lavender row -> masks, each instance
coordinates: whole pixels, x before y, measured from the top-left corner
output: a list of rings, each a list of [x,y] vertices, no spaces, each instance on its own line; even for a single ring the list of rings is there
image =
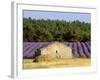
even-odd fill
[[[64,44],[71,47],[72,48],[72,52],[75,57],[91,57],[91,43],[89,42],[64,42]],[[47,45],[51,43],[49,42],[24,42],[23,45],[23,57],[32,57],[34,54],[36,50],[37,49]]]
[[[27,44],[26,48],[24,45],[25,44],[27,43],[23,43],[23,52],[23,56],[30,57],[32,57],[37,49],[45,45],[49,44],[49,42],[43,42],[45,43],[39,42],[32,42],[31,44]],[[28,47],[27,48],[27,46],[28,46]]]

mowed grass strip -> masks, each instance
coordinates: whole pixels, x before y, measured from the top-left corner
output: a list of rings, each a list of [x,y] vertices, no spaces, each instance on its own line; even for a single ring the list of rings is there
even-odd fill
[[[45,61],[33,62],[33,59],[23,59],[23,69],[31,69],[38,68],[36,69],[43,68],[55,68],[68,67],[78,67],[91,66],[91,59],[89,58],[74,58],[70,59],[60,59],[49,61]]]

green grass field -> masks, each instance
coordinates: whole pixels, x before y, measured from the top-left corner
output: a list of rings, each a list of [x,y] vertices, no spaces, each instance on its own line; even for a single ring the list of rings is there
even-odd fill
[[[61,59],[49,61],[45,61],[33,62],[33,59],[23,59],[23,69],[31,69],[38,68],[36,69],[43,68],[55,68],[68,67],[80,67],[84,66],[82,67],[87,66],[91,66],[91,59],[89,58],[73,58],[71,59]]]

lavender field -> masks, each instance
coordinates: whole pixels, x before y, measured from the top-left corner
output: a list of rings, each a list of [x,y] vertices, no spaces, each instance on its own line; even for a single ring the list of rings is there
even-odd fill
[[[80,58],[82,57],[85,58],[90,58],[91,56],[91,43],[89,42],[64,42],[64,44],[71,47],[72,49],[73,56]],[[35,52],[35,50],[41,48],[43,46],[45,46],[51,43],[49,42],[24,42],[23,45],[23,58],[32,58],[34,56]]]

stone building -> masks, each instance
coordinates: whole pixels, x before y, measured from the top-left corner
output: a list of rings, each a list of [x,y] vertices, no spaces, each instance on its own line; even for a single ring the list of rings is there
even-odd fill
[[[49,55],[53,58],[61,59],[62,58],[72,58],[73,56],[71,47],[68,46],[61,42],[52,42],[52,43],[46,46],[42,46],[44,47],[40,48],[41,52],[41,55]]]

